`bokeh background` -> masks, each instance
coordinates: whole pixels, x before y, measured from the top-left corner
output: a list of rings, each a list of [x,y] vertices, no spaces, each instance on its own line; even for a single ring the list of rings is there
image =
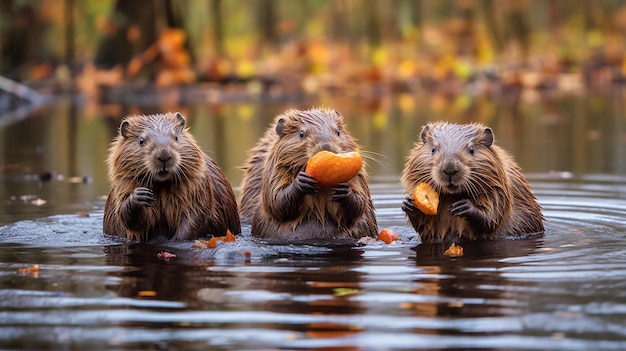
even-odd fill
[[[285,89],[316,93],[322,88],[341,88],[351,83],[380,84],[397,89],[416,89],[425,85],[450,93],[462,90],[457,84],[474,82],[481,74],[512,87],[573,89],[623,80],[625,65],[626,5],[622,0],[529,0],[507,1],[481,0],[438,1],[404,0],[377,1],[371,0],[185,0],[181,1],[163,0],[135,1],[123,0],[3,0],[0,4],[0,75],[47,89],[69,89],[73,77],[80,92],[93,93],[96,88],[126,84],[153,83],[160,86],[209,82],[226,83],[256,80]]]

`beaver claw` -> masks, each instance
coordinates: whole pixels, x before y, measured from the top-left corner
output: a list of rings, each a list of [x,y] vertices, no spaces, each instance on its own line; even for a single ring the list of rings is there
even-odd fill
[[[148,188],[142,187],[138,187],[140,188],[135,188],[133,192],[130,196],[129,200],[133,205],[147,207],[151,206],[156,202],[156,198],[152,190]]]
[[[411,195],[407,195],[404,199],[401,207],[404,212],[408,213],[412,213],[418,210]]]
[[[334,201],[343,201],[349,198],[352,194],[352,190],[351,188],[347,182],[343,183],[340,183],[331,189],[334,191],[330,198]]]
[[[292,184],[295,191],[306,194],[315,194],[318,190],[318,185],[317,187],[318,182],[307,173],[300,171]]]
[[[450,209],[450,213],[454,216],[463,218],[469,222],[475,229],[479,231],[483,231],[492,230],[493,223],[489,222],[483,212],[477,208],[475,206],[469,199],[465,199],[457,201],[451,205]]]
[[[339,203],[343,212],[343,225],[346,227],[350,227],[354,225],[358,218],[360,218],[364,211],[365,207],[365,202],[358,197],[348,183],[344,182],[345,183],[340,183],[332,188],[333,192],[330,199]]]
[[[476,217],[478,213],[476,208],[471,201],[467,199],[463,199],[455,202],[450,206],[450,213],[454,216],[463,218],[467,219]]]
[[[151,207],[156,201],[154,194],[149,188],[139,187],[134,189],[133,193],[131,193],[127,200],[123,202],[120,208],[120,218],[127,228],[131,230],[136,230],[145,226],[143,214],[143,208]]]

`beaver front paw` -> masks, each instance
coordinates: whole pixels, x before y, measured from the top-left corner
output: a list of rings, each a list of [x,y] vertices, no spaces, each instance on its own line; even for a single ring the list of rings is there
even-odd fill
[[[295,191],[300,193],[307,194],[313,194],[318,192],[318,183],[316,180],[306,173],[301,171],[297,175],[293,183],[292,184]]]
[[[332,188],[333,192],[331,196],[331,200],[339,203],[343,212],[343,225],[346,227],[350,227],[354,225],[358,218],[360,218],[365,209],[365,202],[359,198],[347,182],[340,183]]]
[[[152,190],[148,188],[143,187],[139,187],[134,189],[133,193],[130,195],[128,200],[131,207],[150,207],[156,202],[156,198]]]
[[[333,189],[333,193],[330,198],[334,201],[340,202],[344,201],[349,200],[353,193],[351,188],[347,182],[343,182],[345,183],[340,183],[331,189]]]
[[[410,195],[407,195],[404,199],[401,207],[404,212],[408,214],[410,213],[414,213],[417,211],[419,211],[415,204],[414,198]]]
[[[480,214],[476,208],[471,201],[467,199],[463,199],[455,202],[450,206],[450,212],[453,216],[460,217],[466,219],[470,219],[479,216]]]
[[[120,217],[122,221],[129,230],[137,230],[145,226],[145,209],[153,206],[156,202],[156,198],[150,189],[138,186],[122,204],[119,211]]]
[[[480,210],[468,199],[467,199],[457,201],[451,205],[450,209],[450,213],[454,216],[458,217],[463,218],[469,222],[476,230],[484,231],[489,229],[489,223],[484,213]]]

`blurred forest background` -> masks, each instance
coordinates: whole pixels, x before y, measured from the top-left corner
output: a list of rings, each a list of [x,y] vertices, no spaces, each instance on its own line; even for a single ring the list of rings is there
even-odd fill
[[[0,5],[0,76],[10,79],[0,81],[0,90],[8,91],[22,99],[28,99],[30,90],[18,90],[11,82],[20,82],[40,92],[79,92],[87,96],[114,98],[145,89],[174,86],[194,86],[206,91],[228,87],[247,94],[318,94],[324,92],[369,95],[425,89],[446,94],[470,91],[477,94],[505,92],[512,89],[555,89],[573,91],[590,88],[604,88],[623,82],[626,76],[626,0],[529,0],[507,1],[483,0],[434,1],[412,0],[142,0],[1,0]],[[5,109],[14,99],[2,99]]]

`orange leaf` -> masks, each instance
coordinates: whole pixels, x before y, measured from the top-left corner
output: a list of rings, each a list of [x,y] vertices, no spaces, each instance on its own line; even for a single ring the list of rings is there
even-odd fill
[[[236,240],[236,238],[234,234],[229,230],[227,230],[227,234],[226,235],[222,240],[222,241],[227,242],[235,242]]]
[[[29,267],[21,268],[18,269],[18,272],[23,273],[34,272],[38,272],[39,268],[40,267],[36,264]]]
[[[206,241],[200,240],[196,240],[194,245],[191,247],[196,248],[216,248],[218,239],[216,237],[212,237],[211,239]]]
[[[457,245],[454,243],[452,243],[448,249],[443,254],[452,257],[456,257],[463,256],[464,254],[463,249],[462,247]]]

